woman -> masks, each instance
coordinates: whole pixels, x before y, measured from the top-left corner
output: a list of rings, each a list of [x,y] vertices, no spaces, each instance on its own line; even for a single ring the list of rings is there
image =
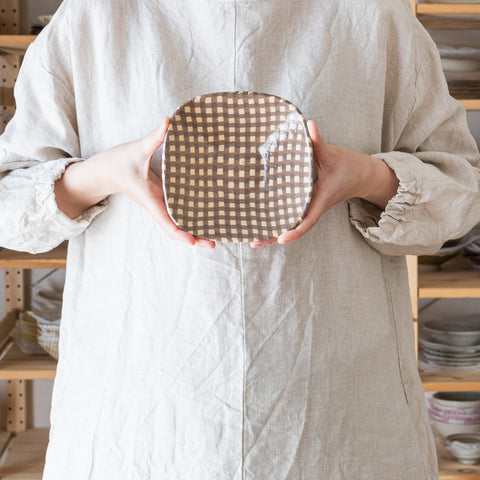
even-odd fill
[[[39,253],[70,238],[57,371],[55,382],[44,480],[251,479],[346,479],[431,480],[438,478],[436,454],[415,357],[404,254],[434,253],[444,241],[466,233],[479,219],[479,153],[467,128],[464,108],[449,96],[435,47],[402,0],[306,0],[300,3],[283,0],[81,1],[65,0],[49,26],[28,50],[16,88],[17,112],[0,141],[5,152],[0,168],[7,173],[0,183],[1,216],[0,245]],[[165,214],[159,180],[148,170],[150,158],[162,142],[168,115],[187,99],[206,92],[254,90],[278,95],[295,103],[308,118],[319,175],[312,206],[303,226],[267,244],[211,244],[176,229]]]

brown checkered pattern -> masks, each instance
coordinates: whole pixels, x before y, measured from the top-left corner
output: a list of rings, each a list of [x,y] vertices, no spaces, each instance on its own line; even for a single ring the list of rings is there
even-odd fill
[[[254,92],[224,92],[195,97],[180,107],[172,117],[164,144],[162,173],[167,206],[169,213],[176,224],[196,237],[225,242],[244,242],[273,238],[301,223],[310,203],[313,179],[313,152],[303,115],[293,104],[278,97]]]

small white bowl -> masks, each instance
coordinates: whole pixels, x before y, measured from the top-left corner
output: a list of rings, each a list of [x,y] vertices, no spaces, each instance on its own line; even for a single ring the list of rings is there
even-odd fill
[[[480,459],[480,434],[454,434],[446,437],[445,444],[447,449],[460,463],[467,464],[476,464]]]
[[[446,437],[450,435],[457,434],[480,434],[480,424],[472,425],[463,425],[459,424],[445,423],[437,421],[432,421],[433,424],[441,436]]]
[[[430,400],[433,404],[451,409],[452,408],[461,408],[480,407],[480,392],[470,391],[464,392],[437,392],[433,394],[430,398]]]

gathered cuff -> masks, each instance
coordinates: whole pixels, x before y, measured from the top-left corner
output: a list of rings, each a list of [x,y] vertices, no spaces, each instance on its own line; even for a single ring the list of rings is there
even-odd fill
[[[399,185],[396,193],[388,202],[384,210],[379,207],[365,200],[358,198],[353,198],[347,201],[349,209],[350,223],[360,232],[370,245],[382,253],[392,255],[405,255],[407,246],[409,251],[415,251],[417,255],[434,253],[441,247],[442,243],[425,245],[422,241],[422,223],[418,220],[429,214],[424,210],[425,206],[423,199],[425,193],[419,188],[418,181],[410,167],[409,154],[402,152],[374,154],[373,156],[382,159],[393,170],[399,181]]]
[[[28,168],[14,170],[2,179],[1,186],[4,192],[6,203],[15,203],[17,208],[12,205],[10,211],[18,211],[19,215],[11,216],[2,227],[5,236],[2,240],[2,245],[11,249],[36,253],[44,252],[52,249],[64,241],[81,234],[90,224],[94,218],[108,207],[108,199],[103,200],[97,204],[87,209],[74,219],[70,218],[58,208],[55,197],[54,188],[55,181],[60,178],[69,164],[82,161],[82,158],[66,158],[43,162]],[[23,208],[18,208],[18,203],[24,203]],[[4,209],[9,207],[4,204]]]

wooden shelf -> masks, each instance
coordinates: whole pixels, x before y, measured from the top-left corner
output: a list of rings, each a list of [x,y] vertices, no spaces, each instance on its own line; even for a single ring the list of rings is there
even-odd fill
[[[465,271],[449,271],[427,272],[419,272],[418,285],[419,283],[419,298],[475,298],[480,297],[480,270],[469,270]]]
[[[416,6],[416,11],[417,15],[424,14],[440,14],[463,15],[473,15],[480,14],[480,3],[476,4],[463,4],[433,3],[418,3]]]
[[[466,16],[454,15],[450,16],[440,15],[420,15],[418,18],[424,27],[428,29],[456,29],[463,30],[480,29],[480,16]]]
[[[65,243],[49,252],[34,255],[23,252],[18,252],[5,249],[0,249],[0,269],[19,269],[66,268],[67,244]]]
[[[43,473],[45,462],[45,456],[48,444],[49,436],[49,428],[39,428],[37,429],[30,429],[25,432],[16,434],[10,441],[7,447],[7,454],[4,462],[0,469],[0,478],[3,480],[41,480]]]
[[[480,99],[458,99],[458,101],[462,103],[468,111],[469,110],[480,110]]]
[[[0,362],[0,380],[15,380],[54,379],[56,372],[56,368],[57,362],[54,358],[47,354],[43,355],[25,355],[14,343]]]
[[[480,391],[480,372],[474,371],[459,372],[455,371],[429,372],[419,371],[423,386],[425,391],[433,392],[440,391]]]
[[[25,47],[31,44],[35,40],[36,36],[34,35],[0,35],[0,48],[5,46],[6,47]]]
[[[28,47],[33,41],[36,37],[32,35],[0,35],[0,55],[12,55],[23,56],[25,53]]]

